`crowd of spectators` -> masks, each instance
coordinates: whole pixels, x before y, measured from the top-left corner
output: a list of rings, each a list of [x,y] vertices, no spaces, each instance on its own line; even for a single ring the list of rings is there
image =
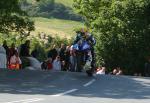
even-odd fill
[[[42,61],[40,65],[42,70],[49,70],[62,71],[81,72],[84,70],[87,72],[86,69],[89,68],[90,68],[91,71],[101,75],[107,74],[118,75],[122,75],[123,73],[122,69],[119,67],[117,67],[110,72],[108,73],[105,66],[99,67],[96,68],[95,63],[95,54],[94,50],[95,40],[93,36],[89,33],[86,31],[83,32],[82,30],[80,31],[78,31],[75,39],[73,43],[69,45],[65,45],[63,42],[60,46],[53,45],[51,49],[47,51],[47,59]],[[36,49],[34,50],[30,53],[30,40],[28,40],[23,44],[20,45],[18,49],[15,45],[15,43],[12,43],[10,47],[7,44],[7,43],[5,39],[2,46],[6,50],[7,68],[10,69],[21,69],[22,67],[22,62],[20,58],[21,57],[30,57],[37,58],[38,49],[34,48]],[[144,73],[145,75],[143,76],[150,76],[150,57],[145,64]],[[83,44],[86,45],[82,47],[81,42],[86,40],[87,44],[84,41]],[[90,49],[89,48],[84,50],[84,48],[88,47],[89,45]]]
[[[29,56],[30,56],[30,51],[29,53],[30,48],[29,44],[30,46],[30,41],[28,40],[18,48],[15,46],[15,43],[12,43],[10,47],[8,46],[6,40],[4,40],[3,45],[2,45],[6,52],[6,57],[7,61],[6,66],[8,69],[13,69],[11,70],[17,69],[21,69],[22,67],[22,62],[20,58],[20,57]]]

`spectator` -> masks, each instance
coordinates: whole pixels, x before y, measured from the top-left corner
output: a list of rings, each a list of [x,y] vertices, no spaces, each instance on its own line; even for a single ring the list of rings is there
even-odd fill
[[[37,48],[35,48],[31,53],[32,57],[37,58],[38,58],[39,53],[38,52]]]
[[[116,75],[118,71],[116,70],[118,69],[113,69],[112,73],[110,74]]]
[[[146,76],[150,76],[150,56],[147,60],[146,64],[145,62],[144,74]]]
[[[42,70],[47,70],[47,61],[46,60],[42,62],[41,67]]]
[[[52,59],[50,57],[49,59],[44,61],[41,65],[42,70],[51,70],[52,68]]]
[[[0,46],[0,68],[7,68],[6,65],[7,64],[6,51],[4,47]]]
[[[65,55],[65,61],[64,59],[65,62],[66,70],[69,70],[70,60],[70,46],[66,46]]]
[[[55,46],[54,44],[52,49],[48,51],[48,55],[47,56],[48,58],[52,58],[52,61],[55,59],[58,54],[57,50],[56,49],[56,44]]]
[[[115,68],[111,74],[116,75],[122,75],[123,72],[122,71],[119,66],[118,68],[117,66],[116,70]]]
[[[67,71],[67,69],[68,71],[67,66],[65,61],[62,61],[61,64],[61,70],[63,71]]]
[[[60,57],[61,62],[62,61],[65,60],[65,54],[66,48],[64,44],[62,43],[60,48],[58,52],[58,53]]]
[[[53,68],[52,62],[52,58],[49,58],[47,62],[47,69],[50,70]]]
[[[70,71],[73,72],[76,70],[76,56],[75,56],[75,52],[73,51],[73,49],[70,50],[70,60],[69,61],[70,61]],[[71,47],[72,48],[72,47]]]
[[[5,47],[7,58],[9,54],[9,47],[7,45],[6,39],[5,41],[4,39],[3,45],[4,49]]]
[[[23,44],[21,45],[20,50],[20,56],[25,57],[31,56],[30,55],[30,40],[28,40]]]
[[[9,69],[20,69],[21,67],[21,65],[22,63],[17,51],[14,51],[11,57],[10,58],[9,67],[8,65]]]
[[[60,56],[57,56],[55,60],[54,59],[53,64],[52,67],[53,65],[53,70],[60,71],[61,71],[61,65]]]
[[[9,53],[7,63],[8,61],[8,65],[10,61],[10,58],[14,55],[17,50],[17,48],[16,48],[14,43],[12,43],[10,48],[9,49]]]
[[[4,48],[6,52],[7,63],[8,65],[9,57],[9,46],[8,48],[7,43],[5,39],[2,46],[4,47]]]
[[[105,75],[106,69],[105,67],[98,67],[96,74]]]
[[[117,71],[116,75],[122,75],[122,71],[119,66],[117,69],[118,73]]]
[[[10,57],[15,54],[13,53],[19,50],[16,49],[18,48],[16,48],[14,43],[12,43],[10,48],[9,51],[9,55]]]

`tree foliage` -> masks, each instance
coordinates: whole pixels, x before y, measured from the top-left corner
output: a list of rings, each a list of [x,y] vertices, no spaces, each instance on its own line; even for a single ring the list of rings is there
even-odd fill
[[[1,33],[16,32],[22,33],[22,34],[26,32],[30,32],[30,31],[34,30],[34,25],[33,21],[32,21],[28,18],[26,13],[21,9],[19,4],[20,2],[20,0],[0,0],[0,31]]]
[[[76,8],[77,12],[83,15],[84,16],[86,20],[86,24],[91,28],[98,34],[96,35],[98,40],[96,49],[97,51],[97,57],[104,61],[105,62],[107,66],[112,68],[118,66],[119,66],[125,69],[123,70],[128,73],[139,72],[143,72],[142,68],[144,67],[144,64],[146,57],[150,55],[150,24],[150,1],[148,0],[74,0],[74,7]]]

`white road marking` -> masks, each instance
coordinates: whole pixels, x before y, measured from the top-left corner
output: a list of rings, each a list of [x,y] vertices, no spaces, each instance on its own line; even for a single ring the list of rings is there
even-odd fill
[[[29,93],[33,92],[30,90],[24,91],[26,90],[15,90],[18,92]]]
[[[40,101],[45,100],[42,98],[34,98],[32,99],[19,100],[17,101],[5,102],[6,103],[28,103]]]
[[[56,97],[61,96],[74,92],[78,90],[79,89],[72,89],[70,90],[69,90],[65,92],[54,95],[52,95],[50,96]]]
[[[90,85],[97,80],[93,79],[92,80],[82,86],[86,87]]]
[[[6,102],[4,103],[30,103],[39,101],[46,100],[42,98],[34,98],[32,99],[20,100],[16,101]],[[79,89],[72,89],[70,90],[69,90],[65,92],[54,95],[52,95],[50,96],[56,97],[61,96],[74,92],[78,90]],[[93,79],[92,80],[82,86],[86,87],[90,85],[97,80]],[[22,92],[24,92],[23,90]],[[21,92],[21,91],[20,90],[20,92]]]
[[[42,99],[38,99],[27,101],[21,103],[30,103],[40,101],[45,100],[41,98]]]

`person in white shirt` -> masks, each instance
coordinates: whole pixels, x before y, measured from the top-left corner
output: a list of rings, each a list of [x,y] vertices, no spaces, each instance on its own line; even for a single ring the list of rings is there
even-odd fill
[[[52,64],[53,64],[52,68],[53,66],[53,70],[57,71],[61,71],[61,65],[60,56],[57,56],[55,60],[54,60]]]
[[[6,51],[4,48],[5,47],[0,46],[0,68],[5,69],[3,68],[7,68],[6,64],[7,64]]]
[[[104,67],[100,67],[97,69],[97,73],[95,74],[105,75],[106,68]]]

